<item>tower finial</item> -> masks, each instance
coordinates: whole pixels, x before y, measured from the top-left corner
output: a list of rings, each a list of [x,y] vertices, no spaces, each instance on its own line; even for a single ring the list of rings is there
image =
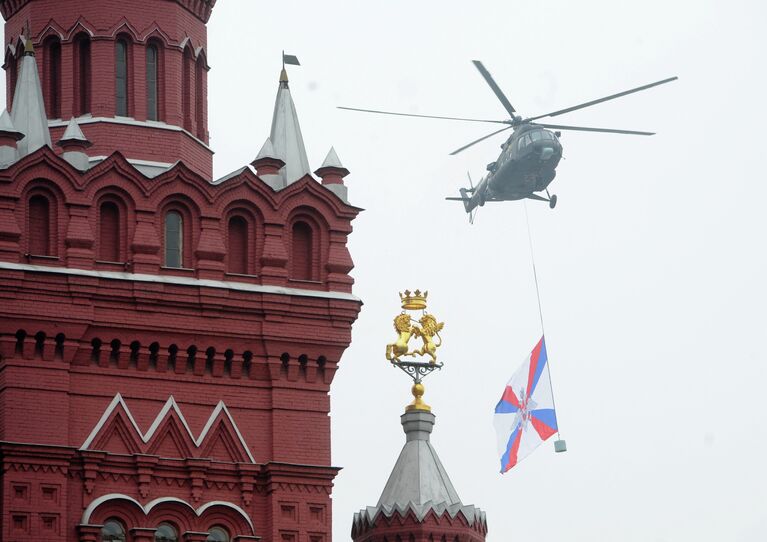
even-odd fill
[[[286,64],[300,66],[300,63],[295,55],[286,55],[283,49],[282,54],[282,69],[280,77],[280,83],[288,83],[288,79],[287,72],[285,68]]]
[[[439,333],[444,328],[444,323],[439,321],[435,316],[426,312],[428,292],[405,290],[404,294],[400,293],[403,311],[394,318],[394,327],[398,337],[396,341],[386,346],[386,359],[394,366],[402,370],[413,379],[413,385],[411,391],[415,399],[411,404],[406,407],[406,412],[419,411],[429,412],[431,408],[423,401],[424,387],[421,380],[437,369],[442,369],[443,363],[437,361],[437,350],[442,344],[442,339]],[[423,339],[423,348],[410,350],[409,342],[413,337]],[[401,357],[413,357],[415,356],[429,356],[429,361],[402,360]],[[419,310],[423,311],[421,318],[417,320],[409,315],[406,310],[412,311]]]

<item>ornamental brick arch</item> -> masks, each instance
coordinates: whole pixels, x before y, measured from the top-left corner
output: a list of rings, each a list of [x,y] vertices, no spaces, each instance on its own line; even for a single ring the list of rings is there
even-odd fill
[[[147,43],[151,40],[155,39],[162,43],[165,48],[177,48],[176,44],[164,30],[154,21],[152,24],[141,32],[141,37],[140,41]]]
[[[67,202],[71,202],[77,199],[77,194],[80,188],[86,184],[84,180],[72,166],[53,152],[49,147],[45,146],[36,152],[23,158],[4,171],[0,175],[0,184],[4,179],[13,178],[13,182],[6,189],[17,195],[21,195],[29,183],[41,178],[45,178],[59,191],[66,197]]]
[[[214,527],[223,527],[228,533],[231,540],[239,536],[256,536],[252,522],[242,508],[231,503],[221,501],[217,502],[215,501],[202,506],[197,510],[200,514],[198,522],[198,527],[201,532],[208,532]]]
[[[166,268],[173,267],[168,265],[169,235],[167,220],[169,213],[179,213],[182,219],[181,228],[182,240],[180,263],[179,268],[190,269],[195,268],[196,259],[194,252],[200,237],[200,211],[194,200],[182,194],[172,194],[165,197],[158,205],[155,224],[158,229],[161,242],[161,265]]]
[[[321,213],[312,207],[301,205],[291,210],[286,221],[286,234],[285,239],[289,257],[289,280],[296,281],[321,282],[325,280],[324,271],[324,266],[327,260],[328,236],[328,224]]]
[[[144,521],[146,526],[155,528],[162,523],[169,523],[175,528],[179,536],[179,540],[183,540],[183,533],[190,531],[195,531],[199,532],[198,518],[195,509],[187,502],[179,498],[164,498],[148,503],[145,508],[149,509]]]
[[[22,245],[25,251],[26,258],[31,261],[40,257],[60,258],[64,253],[65,244],[63,232],[67,231],[68,220],[66,210],[66,197],[57,184],[46,178],[34,178],[27,183],[21,197],[22,204],[18,207],[20,223],[24,225],[23,231],[28,235],[22,237]],[[45,200],[45,208],[40,204]]]
[[[118,520],[128,532],[133,528],[140,526],[144,523],[145,515],[142,505],[135,499],[127,495],[121,494],[108,494],[97,498],[90,503],[86,508],[82,516],[81,525],[91,525],[98,526],[103,525],[108,521],[113,518]]]
[[[66,32],[66,39],[63,41],[73,41],[79,34],[84,33],[92,40],[97,34],[96,27],[86,18],[80,15]]]
[[[134,200],[128,192],[118,185],[107,185],[100,188],[94,195],[92,199],[94,203],[90,213],[92,228],[95,233],[95,245],[96,263],[127,263],[130,259],[128,240],[132,238],[136,221]],[[110,216],[114,211],[118,212],[116,217]]]
[[[224,232],[225,245],[227,254],[227,273],[234,273],[244,275],[257,275],[260,267],[259,260],[264,244],[264,218],[259,208],[251,201],[244,199],[239,199],[230,202],[224,210],[222,228]]]
[[[63,42],[66,41],[68,33],[64,28],[53,19],[50,19],[45,27],[37,35],[32,42],[36,45],[42,44],[48,37],[54,36]]]
[[[105,35],[110,37],[116,40],[120,35],[124,35],[133,43],[139,43],[143,40],[140,39],[140,34],[130,21],[123,17],[115,24],[105,32]]]

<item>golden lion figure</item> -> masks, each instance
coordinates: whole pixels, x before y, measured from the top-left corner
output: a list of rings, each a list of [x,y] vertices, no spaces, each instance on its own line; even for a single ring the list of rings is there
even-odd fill
[[[393,322],[395,330],[399,335],[396,341],[386,346],[386,359],[390,361],[393,360],[399,361],[399,356],[407,355],[408,343],[412,335],[421,331],[415,326],[411,326],[411,317],[407,314],[403,313],[394,318]]]
[[[438,323],[435,317],[429,314],[424,314],[419,321],[422,327],[415,326],[412,328],[415,335],[423,340],[423,345],[421,349],[409,352],[405,355],[421,355],[419,356],[430,355],[432,364],[436,363],[437,359],[436,352],[437,348],[441,346],[442,340],[439,331],[443,329],[445,323]],[[435,343],[433,339],[434,335],[439,339],[439,343]]]

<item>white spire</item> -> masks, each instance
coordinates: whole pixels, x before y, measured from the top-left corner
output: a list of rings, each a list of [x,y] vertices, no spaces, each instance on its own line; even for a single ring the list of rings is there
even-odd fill
[[[90,142],[83,133],[74,117],[72,117],[69,122],[60,142],[81,142],[85,145],[90,146]]]
[[[14,127],[11,117],[6,108],[0,116],[0,143],[0,168],[4,169],[15,162],[19,159],[18,148],[18,141],[25,136]]]
[[[324,168],[329,167],[344,169],[344,167],[341,162],[333,146],[331,148],[326,157],[322,165],[321,165],[320,169]]]
[[[74,167],[79,170],[84,171],[90,168],[90,161],[88,155],[83,151],[92,145],[91,143],[83,133],[74,117],[72,117],[69,122],[65,131],[58,143],[64,150],[62,157]]]
[[[287,76],[283,68],[276,98],[270,137],[276,156],[284,161],[286,165],[279,171],[285,187],[310,173],[310,169],[295,107],[288,85]]]
[[[31,40],[27,39],[27,43],[24,54],[21,60],[20,74],[16,85],[11,113],[11,118],[16,129],[25,134],[24,139],[20,140],[18,144],[19,156],[24,157],[45,145],[52,147],[42,90]]]
[[[278,158],[278,157],[274,149],[274,147],[270,138],[267,138],[257,156],[256,159],[257,160],[264,158]]]

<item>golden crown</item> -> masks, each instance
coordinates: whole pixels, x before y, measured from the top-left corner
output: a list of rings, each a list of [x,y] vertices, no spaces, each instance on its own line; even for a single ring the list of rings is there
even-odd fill
[[[403,293],[399,293],[401,300],[403,309],[412,310],[417,310],[426,309],[427,303],[428,291],[421,292],[420,290],[415,290],[413,293],[406,289],[403,296]]]

